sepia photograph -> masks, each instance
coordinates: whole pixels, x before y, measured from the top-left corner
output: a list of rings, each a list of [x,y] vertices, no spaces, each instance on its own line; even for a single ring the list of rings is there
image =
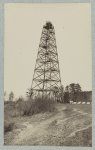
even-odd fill
[[[42,3],[6,3],[4,6],[4,145],[19,146],[65,146],[69,147],[73,146],[82,147],[92,147],[92,61],[91,28],[91,4],[89,3]]]

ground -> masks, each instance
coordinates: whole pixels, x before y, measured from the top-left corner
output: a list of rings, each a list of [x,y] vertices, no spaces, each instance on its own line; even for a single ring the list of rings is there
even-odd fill
[[[6,132],[4,138],[5,145],[31,145],[55,146],[91,146],[92,144],[92,120],[91,103],[90,105],[84,104],[85,105],[79,104],[81,105],[75,104],[62,104],[58,103],[57,105],[56,103],[56,109],[54,112],[50,112],[42,113],[26,117],[15,117],[13,118],[15,122],[16,126],[15,129],[9,132]]]

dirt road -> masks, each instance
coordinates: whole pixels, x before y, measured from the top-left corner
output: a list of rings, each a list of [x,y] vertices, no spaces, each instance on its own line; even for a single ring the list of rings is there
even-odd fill
[[[35,145],[60,146],[91,146],[91,128],[92,124],[91,119],[91,111],[87,111],[89,110],[84,108],[87,106],[79,106],[75,107],[75,105],[68,105],[58,104],[56,107],[56,111],[54,112],[47,113],[35,115],[25,118],[25,121],[21,121],[20,119],[20,124],[24,127],[15,129],[14,133],[15,134],[11,133],[11,136],[13,136],[8,144],[9,145]],[[90,107],[92,106],[88,106],[86,107]]]

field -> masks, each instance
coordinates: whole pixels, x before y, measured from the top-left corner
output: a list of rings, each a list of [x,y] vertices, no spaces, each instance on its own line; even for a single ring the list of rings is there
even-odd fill
[[[7,133],[5,130],[4,140],[4,144],[7,145],[28,145],[39,146],[37,145],[44,146],[84,146],[82,147],[92,146],[92,111],[91,105],[84,104],[63,104],[57,103],[55,106],[56,109],[52,112],[47,112],[31,115],[33,116],[15,116],[11,117],[9,116],[9,112],[12,113],[12,112],[9,107],[9,109],[7,109],[7,105],[5,103],[5,126],[7,126],[7,123],[11,122],[10,129]]]

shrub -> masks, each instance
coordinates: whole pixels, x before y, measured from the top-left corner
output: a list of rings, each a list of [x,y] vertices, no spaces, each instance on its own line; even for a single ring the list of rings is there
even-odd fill
[[[28,100],[26,101],[21,101],[23,102],[19,103],[18,108],[22,113],[22,115],[32,115],[37,113],[49,111],[49,112],[54,111],[55,107],[54,105],[55,103],[53,100],[45,96],[43,99],[40,97],[34,99],[28,98]]]
[[[13,130],[14,126],[14,122],[6,121],[4,121],[4,131],[5,133],[10,131]]]

